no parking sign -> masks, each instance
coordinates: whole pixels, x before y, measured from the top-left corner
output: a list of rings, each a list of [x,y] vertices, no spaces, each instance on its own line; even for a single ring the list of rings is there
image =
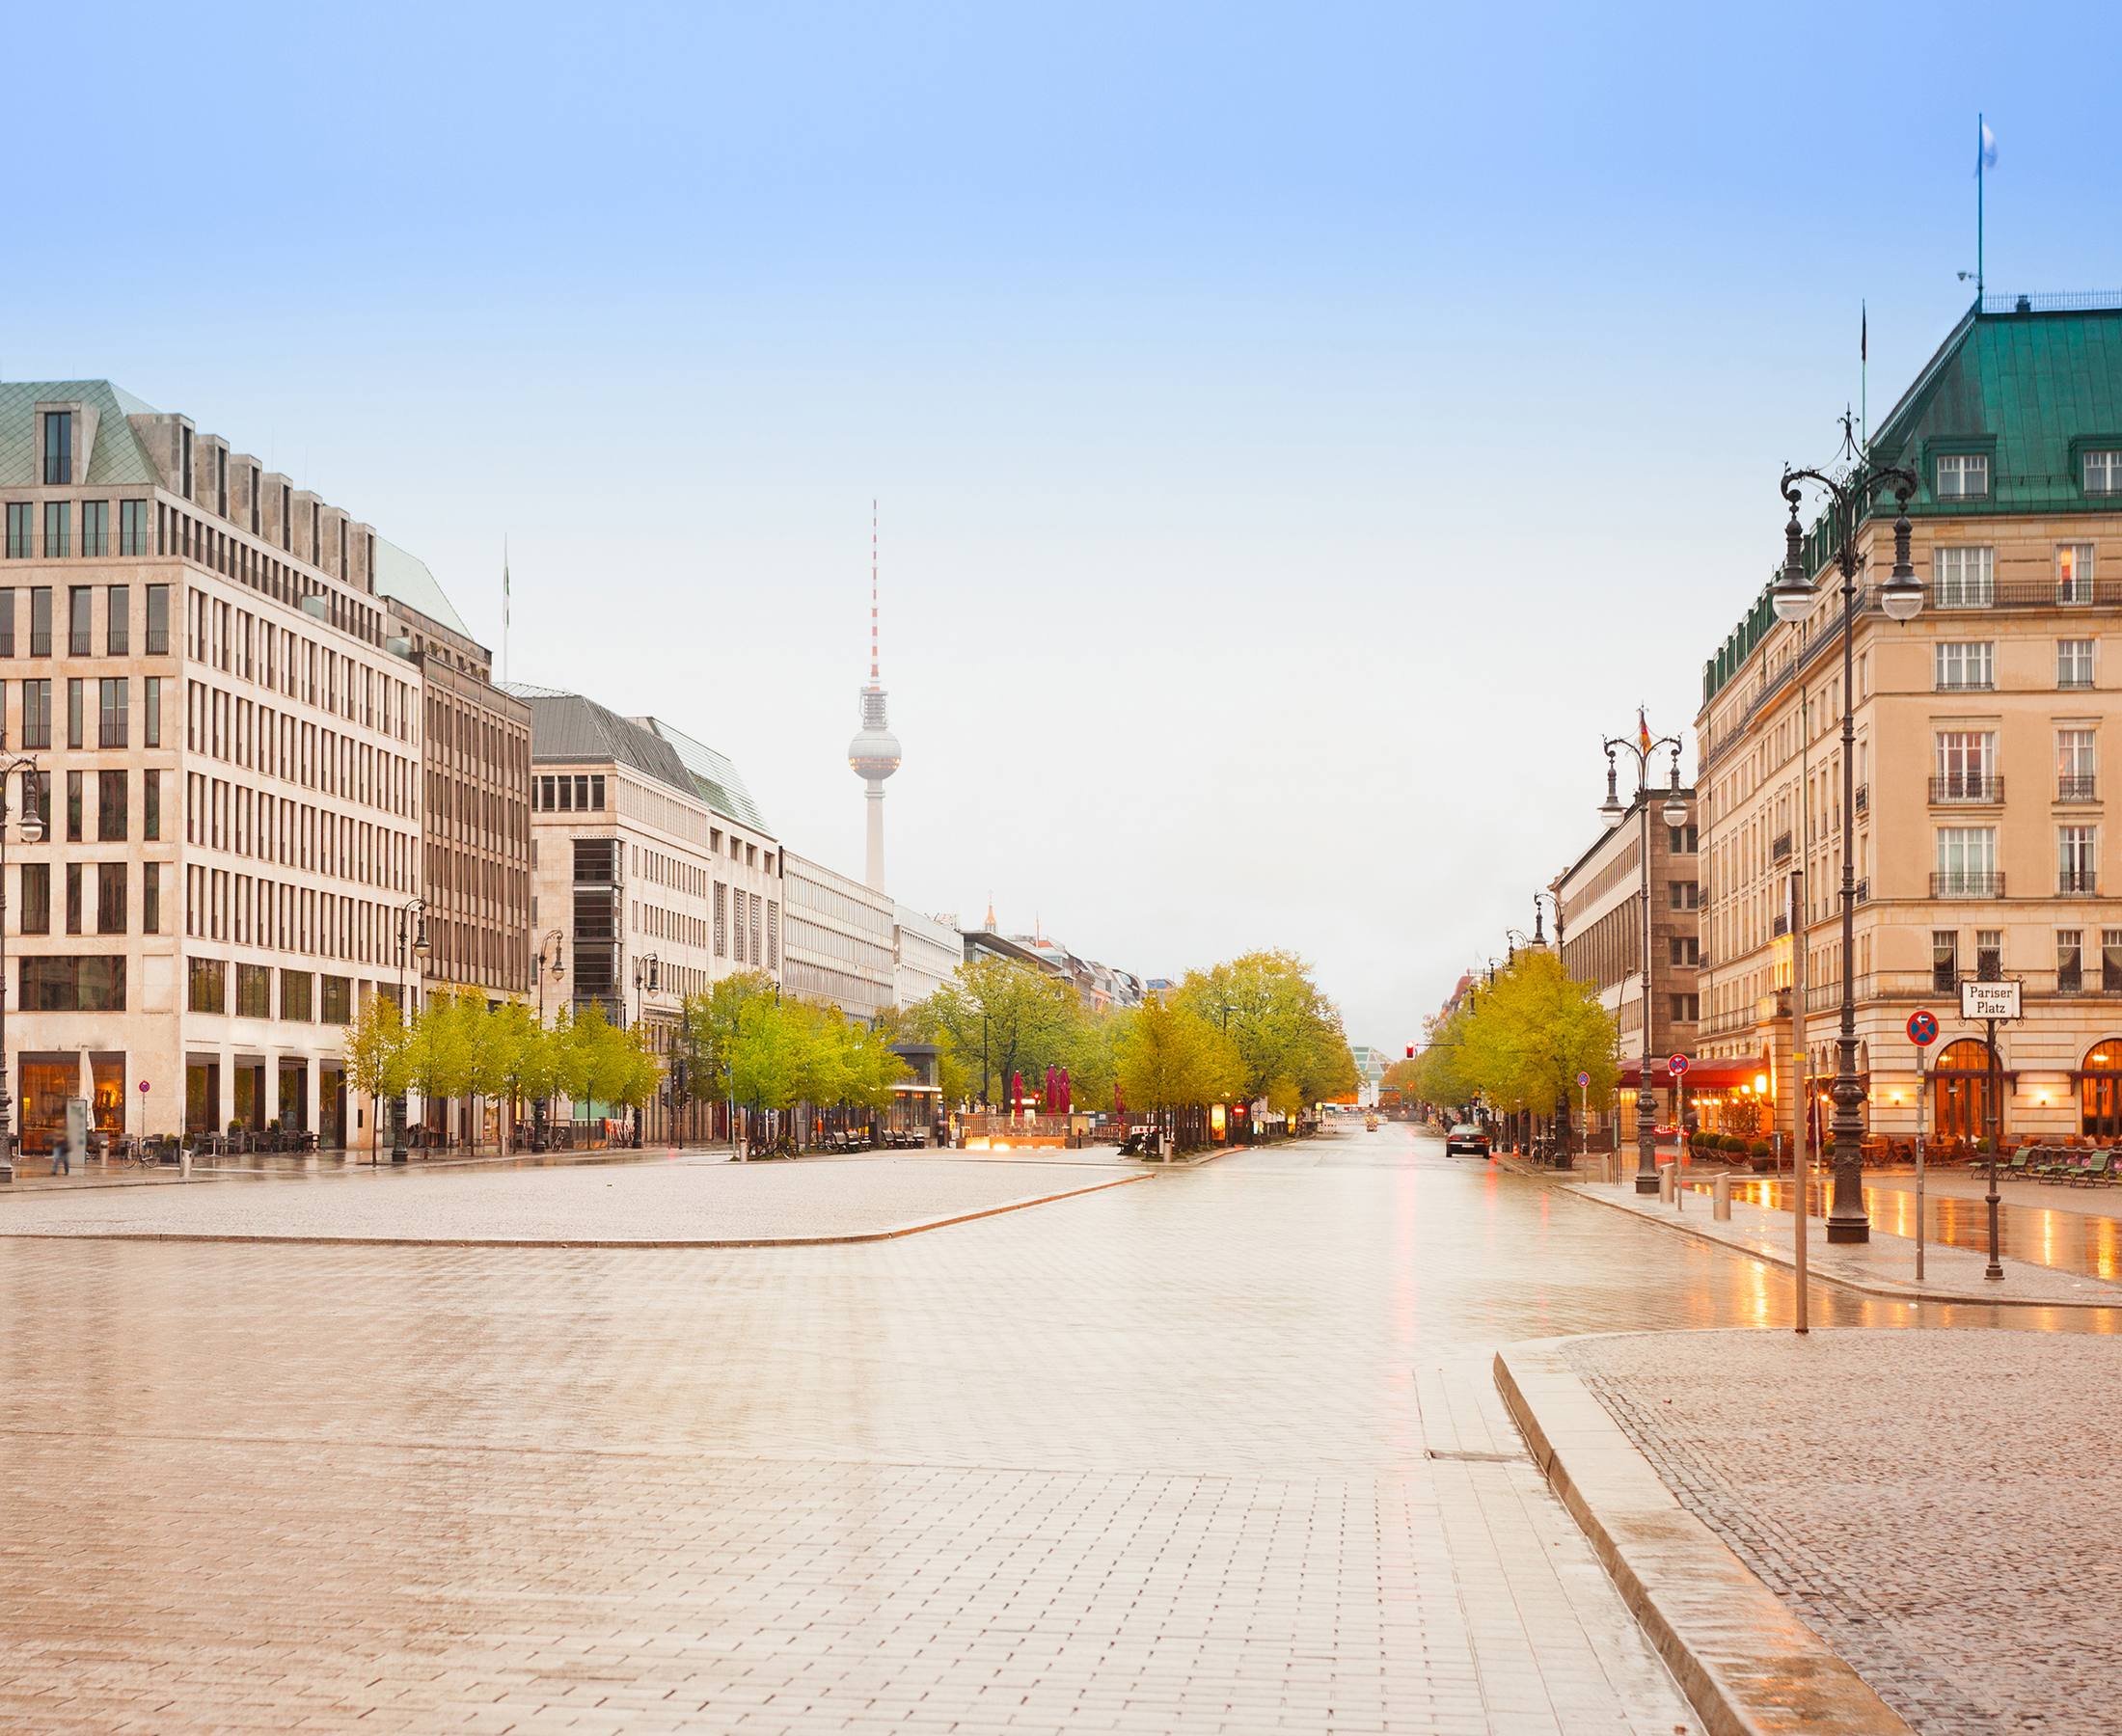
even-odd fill
[[[1911,1016],[1907,1022],[1907,1033],[1911,1042],[1920,1047],[1934,1043],[1939,1035],[1939,1026],[1935,1016],[1927,1010],[1918,1010]]]

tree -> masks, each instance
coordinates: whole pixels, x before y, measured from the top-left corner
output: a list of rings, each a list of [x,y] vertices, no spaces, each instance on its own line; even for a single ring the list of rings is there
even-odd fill
[[[773,978],[761,970],[729,974],[714,983],[708,990],[686,996],[681,1011],[678,1048],[686,1063],[688,1095],[696,1100],[733,1099],[731,1069],[743,1009],[756,1002],[774,1003],[777,995]]]
[[[344,1027],[342,1045],[348,1083],[368,1098],[372,1163],[375,1157],[380,1131],[377,1104],[403,1092],[407,1087],[406,1034],[396,1002],[381,994],[372,994],[358,1007],[354,1021]]]
[[[1481,993],[1471,1011],[1458,1016],[1452,1064],[1459,1082],[1479,1092],[1492,1107],[1507,1111],[1527,1110],[1545,1117],[1568,1109],[1579,1071],[1591,1075],[1590,1101],[1604,1107],[1617,1079],[1615,1024],[1592,986],[1569,978],[1551,950],[1526,950]]]
[[[1126,1017],[1117,1041],[1117,1081],[1129,1108],[1162,1116],[1238,1096],[1244,1077],[1243,1060],[1225,1033],[1183,1006],[1153,994]]]
[[[503,1099],[508,1107],[507,1121],[511,1129],[520,1116],[520,1103],[527,1098],[539,1099],[550,1089],[551,1046],[549,1033],[539,1028],[531,1009],[521,1002],[506,1001],[489,1015],[476,1069],[477,1080],[475,1088]]]
[[[949,1049],[966,1069],[984,1069],[981,1097],[992,1104],[1007,1094],[1012,1076],[1021,1073],[1028,1079],[1048,1065],[1067,1065],[1086,1015],[1075,986],[1046,970],[1014,961],[984,957],[964,963],[955,976],[911,1013],[911,1023]]]
[[[470,1018],[483,1017],[483,1005],[444,989],[430,995],[414,1016],[407,1049],[410,1087],[421,1094],[424,1106],[445,1101],[467,1093],[473,1071],[473,1034]]]
[[[1287,951],[1265,950],[1246,954],[1205,971],[1189,971],[1174,995],[1178,1005],[1227,1033],[1241,1061],[1243,1094],[1248,1099],[1274,1099],[1297,1105],[1354,1095],[1359,1079],[1337,1007],[1316,986],[1306,962]]]

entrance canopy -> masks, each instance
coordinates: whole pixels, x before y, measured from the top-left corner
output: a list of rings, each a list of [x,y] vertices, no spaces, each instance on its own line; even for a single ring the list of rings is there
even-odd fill
[[[1694,1059],[1683,1078],[1689,1092],[1722,1092],[1735,1090],[1742,1084],[1749,1085],[1771,1070],[1765,1060],[1744,1058]],[[1670,1087],[1674,1081],[1663,1057],[1652,1062],[1651,1082],[1653,1088]],[[1641,1075],[1641,1057],[1622,1063],[1619,1074],[1620,1083],[1632,1087],[1638,1085]]]

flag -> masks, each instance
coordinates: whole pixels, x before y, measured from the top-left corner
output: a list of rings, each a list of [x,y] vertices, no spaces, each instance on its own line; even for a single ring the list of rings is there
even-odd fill
[[[1993,130],[1978,119],[1978,130],[1979,134],[1977,174],[1988,168],[1997,166],[1998,158],[1996,139]]]
[[[1861,363],[1868,361],[1868,313],[1866,305],[1861,301],[1861,327],[1860,355]]]
[[[1639,707],[1639,745],[1642,751],[1646,754],[1652,749],[1653,739],[1647,725],[1646,710]]]

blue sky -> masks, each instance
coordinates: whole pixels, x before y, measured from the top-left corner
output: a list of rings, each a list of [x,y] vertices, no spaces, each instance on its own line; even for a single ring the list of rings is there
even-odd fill
[[[998,914],[1150,975],[1269,943],[1314,958],[1358,1041],[1396,1046],[1592,835],[1605,735],[1647,702],[1658,729],[1691,729],[1701,666],[1779,553],[1781,462],[1825,458],[1857,382],[1858,302],[1869,299],[1875,417],[1945,334],[1971,294],[1975,111],[1997,131],[1987,258],[1993,289],[2122,287],[2111,107],[2071,70],[2114,60],[2112,8],[2049,8],[2033,32],[2005,11],[1353,6],[813,6],[319,8],[32,10],[12,25],[26,143],[0,294],[0,375],[105,375],[265,456],[427,557],[475,629],[498,643],[501,542],[513,551],[512,673],[667,716],[734,755],[791,847],[858,872],[861,789],[843,763],[864,665],[869,501],[882,501],[885,675],[907,757],[887,801],[892,889],[924,909]]]

